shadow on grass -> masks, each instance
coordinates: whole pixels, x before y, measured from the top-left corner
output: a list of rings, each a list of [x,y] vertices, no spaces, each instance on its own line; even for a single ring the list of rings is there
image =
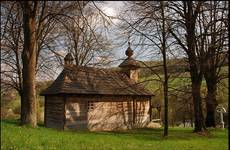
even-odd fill
[[[20,124],[20,120],[18,119],[1,119],[1,123],[9,124],[17,126],[21,125]]]
[[[69,130],[65,131],[61,130],[57,130],[54,132],[59,132],[75,134],[89,135],[102,136],[110,136],[127,139],[128,138],[130,138],[140,140],[157,140],[155,141],[168,140],[172,141],[175,140],[192,140],[195,138],[211,138],[209,137],[203,137],[193,133],[193,129],[179,128],[169,128],[169,136],[167,137],[163,137],[163,128],[154,129],[150,128],[138,128],[140,129],[136,129],[117,131],[97,131],[89,132],[91,131],[73,130]],[[19,126],[19,120],[14,120],[5,119],[1,120],[2,123],[11,125],[15,126]],[[46,129],[43,122],[39,122],[37,126],[41,129]],[[56,129],[52,129],[50,130],[54,130]]]
[[[1,122],[7,124],[18,126],[21,126],[20,121],[20,119],[1,119]],[[39,122],[37,123],[38,127],[44,127],[44,123],[43,122]]]
[[[44,122],[38,122],[38,126],[40,127],[44,127],[45,129]]]
[[[146,128],[142,128],[140,129],[134,129],[123,131],[112,131],[96,132],[92,132],[93,134],[100,135],[110,135],[119,137],[120,136],[124,136],[128,138],[134,138],[140,140],[159,140],[157,141],[164,140],[191,140],[198,136],[191,132],[194,130],[185,129],[181,128],[179,129],[169,128],[169,136],[164,138],[163,133],[164,132],[162,128],[158,129]]]

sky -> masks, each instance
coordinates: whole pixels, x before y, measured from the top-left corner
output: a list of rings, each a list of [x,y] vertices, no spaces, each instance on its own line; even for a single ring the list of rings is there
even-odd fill
[[[101,8],[101,10],[109,16],[116,17],[121,13],[121,11],[124,7],[124,2],[122,1],[104,1],[104,3],[100,4],[98,4],[99,8]],[[109,29],[108,33],[109,35],[109,39],[110,39],[115,43],[117,43],[122,42],[117,39],[117,35],[119,31],[117,26],[118,26],[120,21],[117,19],[112,19],[113,23],[113,24]],[[124,53],[127,48],[128,44],[127,44],[123,46],[119,45],[118,48],[116,45],[115,48],[113,51],[115,52],[115,56],[117,59],[121,58],[125,56]]]
[[[125,52],[128,47],[128,35],[123,33],[121,36],[121,34],[122,30],[119,30],[119,24],[121,21],[117,19],[112,19],[113,25],[108,28],[107,38],[111,41],[112,41],[113,46],[112,51],[114,55],[112,60],[118,60],[118,61],[115,61],[114,65],[112,66],[118,66],[121,61],[119,61],[119,60],[124,59],[126,58]],[[106,14],[109,16],[116,17],[118,17],[119,14],[123,12],[121,11],[127,7],[124,6],[126,6],[124,2],[122,1],[108,1],[98,2],[94,1],[98,8],[99,8]],[[133,45],[135,44],[131,42],[131,47],[134,51],[134,53],[133,57],[136,59],[141,60],[150,60],[149,56],[150,57],[153,57],[149,55],[149,50],[145,49],[140,49],[142,48]],[[65,52],[61,55],[65,55],[66,51],[62,50]],[[131,37],[132,40],[135,37]]]
[[[102,7],[102,11],[103,9],[105,13],[112,16],[119,14],[120,10],[124,7],[124,2],[122,1],[103,1],[106,2],[102,5],[101,9]]]
[[[114,60],[114,63],[110,66],[106,66],[109,67],[116,67],[127,57],[125,54],[125,52],[128,47],[128,34],[124,34],[124,33],[121,35],[122,30],[119,30],[119,26],[120,20],[116,19],[112,19],[113,23],[113,25],[108,28],[107,38],[112,41],[113,46],[112,51],[114,55],[112,56],[112,60]],[[122,12],[122,10],[126,8],[125,6],[126,6],[123,1],[105,1],[101,2],[95,2],[96,5],[105,13],[109,16],[116,17]],[[151,49],[152,50],[145,48],[141,48],[141,45],[137,46],[134,46],[134,43],[131,42],[131,46],[131,47],[134,52],[134,53],[133,57],[138,60],[144,61],[151,60],[155,60],[160,58],[161,57],[158,53],[156,56],[158,56],[154,58],[154,57],[151,53],[150,55],[150,51],[154,51]],[[57,72],[57,76],[59,74],[61,70],[55,72]],[[133,37],[132,36],[130,41],[131,41],[135,38]],[[63,56],[66,54],[62,54]],[[66,51],[63,52],[66,53]]]
[[[125,35],[121,38],[120,39],[118,35],[123,31],[119,30],[119,22],[121,22],[117,19],[113,19],[114,26],[110,28],[109,35],[109,36],[111,39],[117,46],[115,46],[115,48],[113,50],[115,54],[116,59],[123,59],[127,56],[125,56],[125,51],[128,47],[128,43],[125,41],[128,41],[128,35]],[[124,2],[122,1],[103,1],[105,2],[101,4],[98,4],[99,8],[101,8],[104,12],[105,13],[110,16],[114,16],[117,17],[122,11],[122,10],[126,8],[125,6],[126,6]],[[131,42],[131,47],[134,51],[134,56],[132,56],[136,59],[144,61],[146,60],[159,59],[159,55],[157,55],[157,57],[150,56],[149,53],[153,50],[148,49],[144,49],[140,46],[134,46],[134,43]],[[131,41],[136,37],[131,37]],[[123,43],[123,45],[119,44],[118,46],[117,44],[119,43]],[[136,43],[138,43],[137,41],[136,39]],[[119,64],[120,62],[116,63]]]

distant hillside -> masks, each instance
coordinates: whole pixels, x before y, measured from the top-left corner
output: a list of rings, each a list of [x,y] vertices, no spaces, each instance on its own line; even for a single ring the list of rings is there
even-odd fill
[[[162,74],[163,72],[163,62],[161,61],[144,61],[142,65],[143,68],[141,68],[140,75],[141,76],[147,76],[151,74],[152,74],[152,73],[151,69],[152,70],[157,73]],[[187,59],[170,59],[172,60],[168,60],[167,63],[168,71],[169,73],[184,72],[188,71],[188,64],[186,60]]]
[[[141,76],[148,76],[152,74],[152,70],[157,73],[162,74],[163,74],[163,62],[161,61],[144,61],[142,65],[143,68],[141,68],[140,75]],[[171,73],[181,73],[189,71],[189,65],[186,59],[172,59],[167,62],[168,72]],[[228,66],[228,59],[226,59],[223,66]]]
[[[159,74],[163,74],[163,66],[162,68],[163,62],[161,61],[144,61],[141,63],[140,76],[141,77],[145,77],[153,74],[152,73],[151,69],[152,70],[157,73]],[[179,73],[188,72],[189,70],[189,65],[186,58],[181,58],[183,59],[171,59],[167,61],[168,72],[171,73]],[[228,56],[224,63],[224,66],[228,66]],[[120,68],[118,67],[114,67],[110,69],[113,70],[117,70]]]

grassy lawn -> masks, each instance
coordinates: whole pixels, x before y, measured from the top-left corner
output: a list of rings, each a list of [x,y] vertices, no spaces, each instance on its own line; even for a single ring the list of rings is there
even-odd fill
[[[214,129],[210,131],[212,133],[208,136],[203,136],[192,133],[192,128],[169,128],[169,138],[162,138],[163,129],[139,129],[126,131],[114,132],[98,132],[76,131],[59,131],[52,129],[45,128],[41,125],[35,129],[28,127],[24,127],[18,126],[16,121],[1,120],[1,149],[6,150],[12,149],[23,150],[76,150],[118,150],[177,150],[228,150],[228,131],[226,130]]]

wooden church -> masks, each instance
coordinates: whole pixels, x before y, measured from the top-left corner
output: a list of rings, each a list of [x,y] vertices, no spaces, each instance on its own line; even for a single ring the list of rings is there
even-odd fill
[[[150,120],[150,116],[151,112],[150,108],[151,104],[152,93],[144,88],[140,83],[137,83],[140,65],[136,60],[132,58],[133,52],[129,46],[126,52],[127,58],[119,65],[120,71],[113,71],[109,69],[106,69],[90,67],[77,66],[73,64],[73,57],[69,52],[64,59],[65,64],[63,70],[54,82],[45,90],[40,94],[45,96],[45,105],[44,122],[46,127],[62,129],[83,129],[93,131],[105,130],[109,131],[114,130],[121,130],[135,128],[145,127]]]

